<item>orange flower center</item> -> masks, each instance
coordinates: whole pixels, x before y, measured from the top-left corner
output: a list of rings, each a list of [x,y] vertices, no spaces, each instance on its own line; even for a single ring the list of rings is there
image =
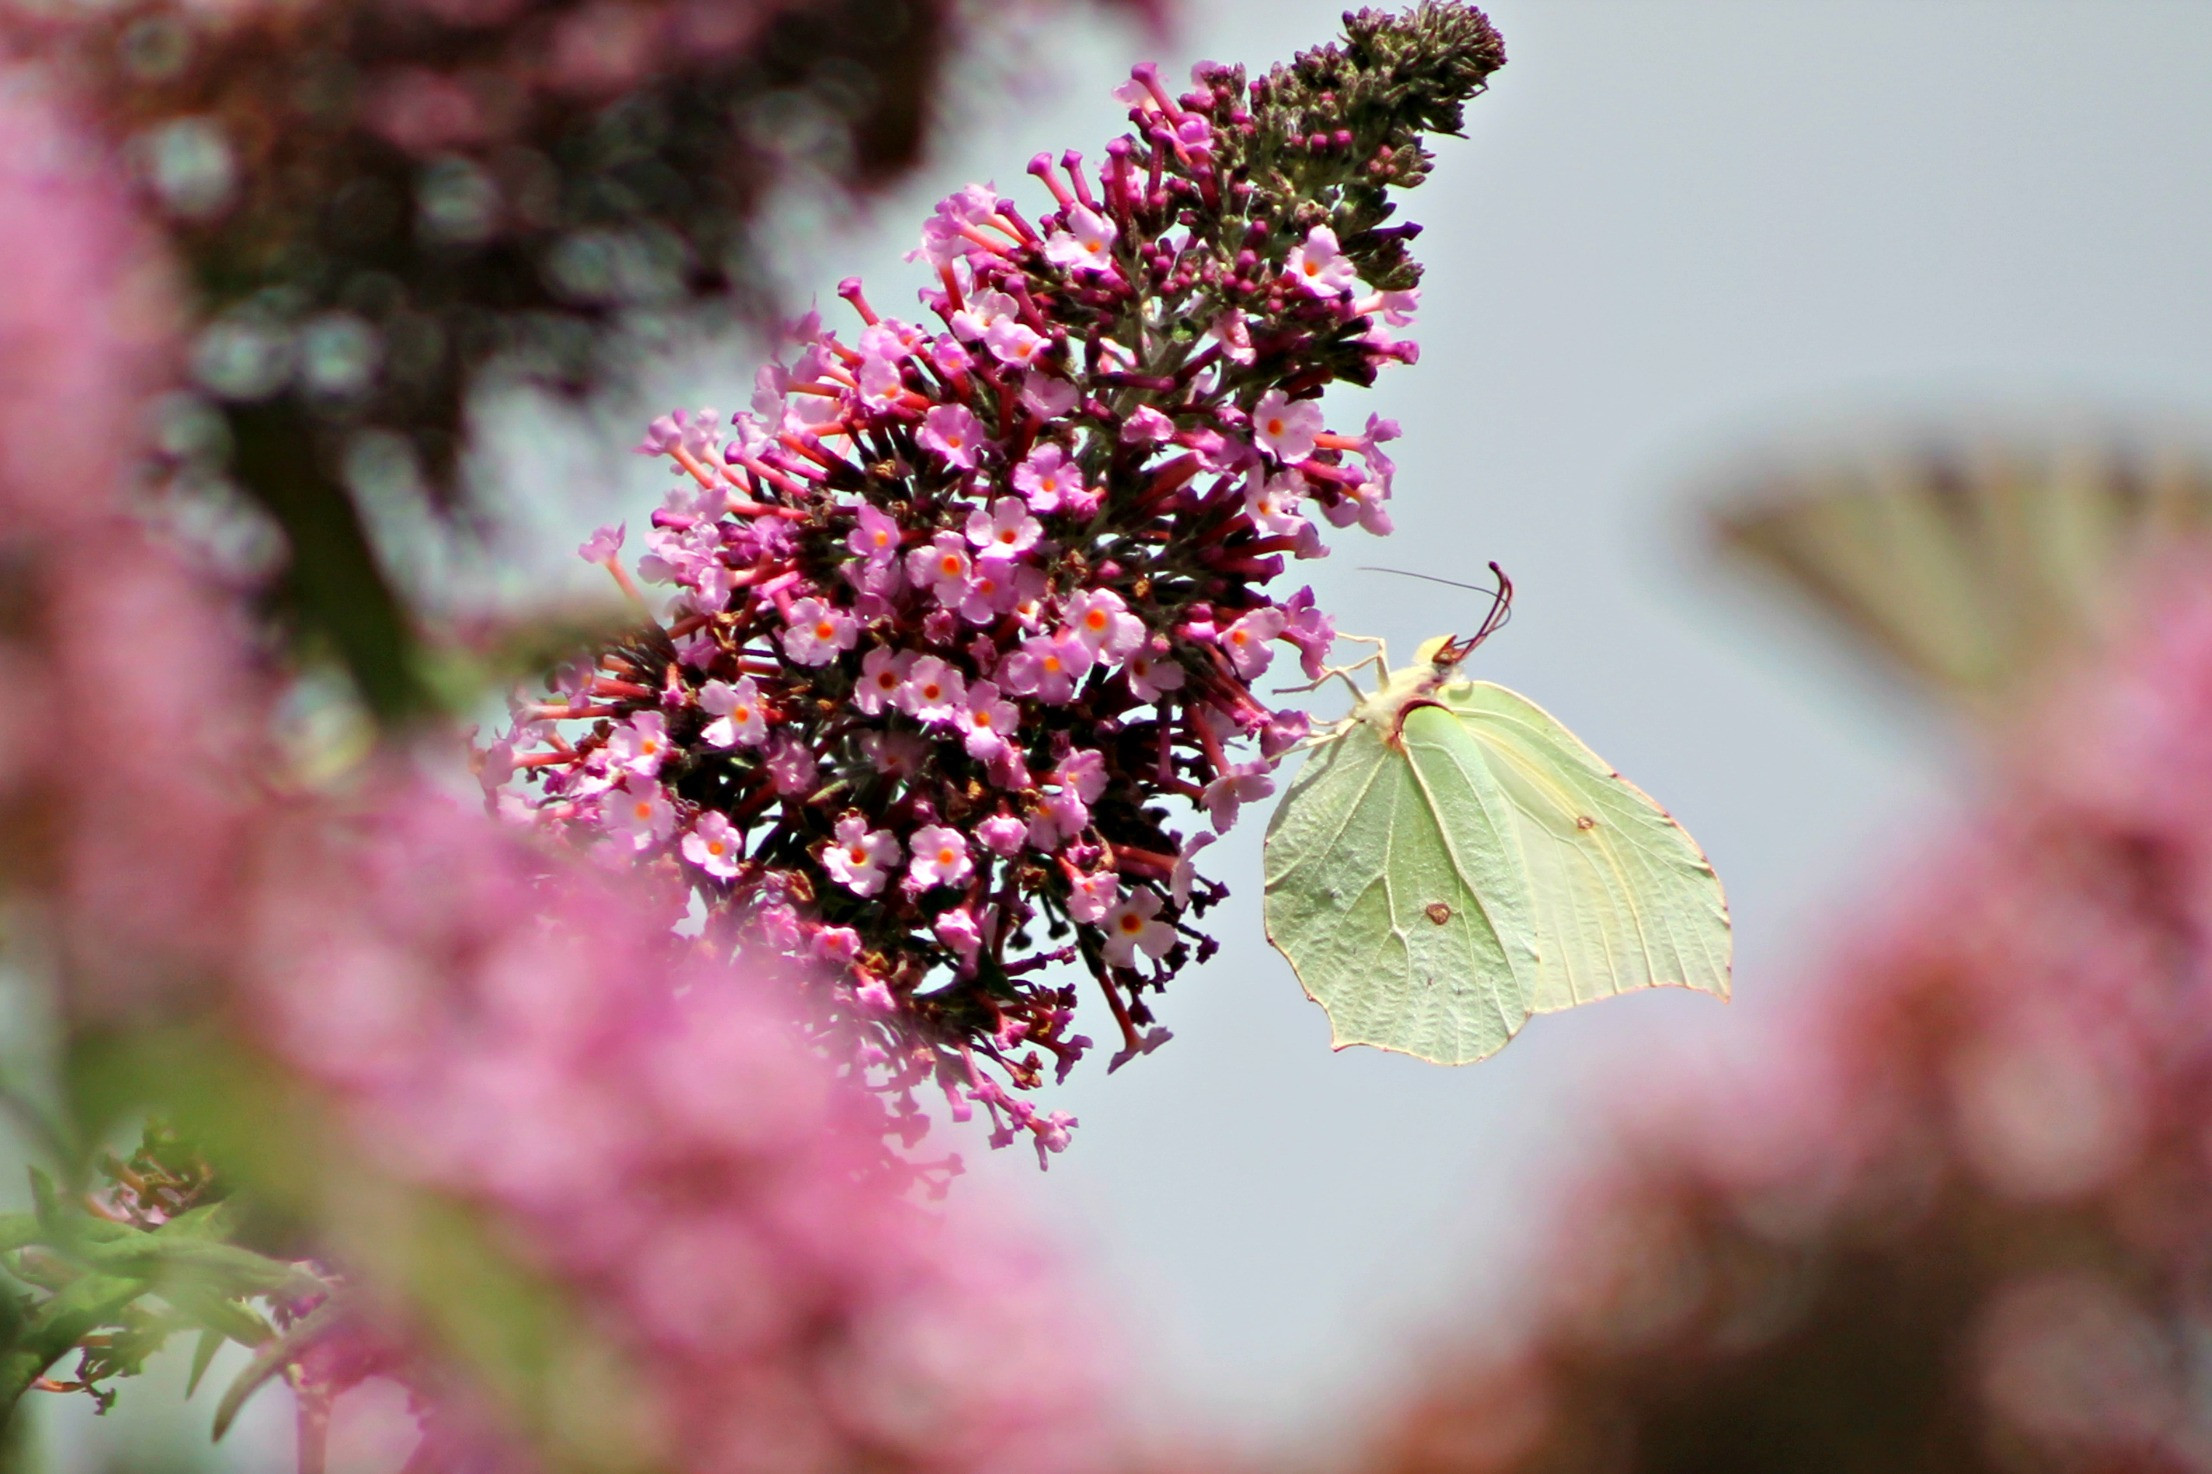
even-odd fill
[[[1128,912],[1123,914],[1119,921],[1119,927],[1124,933],[1135,934],[1141,931],[1143,924],[1143,919],[1133,912]]]
[[[829,640],[835,635],[835,626],[830,622],[825,620],[817,623],[814,632],[818,639]]]

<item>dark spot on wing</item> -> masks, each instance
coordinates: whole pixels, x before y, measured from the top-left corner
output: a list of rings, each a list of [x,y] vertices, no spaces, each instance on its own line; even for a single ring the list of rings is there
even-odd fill
[[[1598,822],[1593,816],[1583,815],[1576,818],[1576,825],[1578,829],[1586,831],[1595,828]]]
[[[1431,922],[1437,925],[1442,926],[1450,920],[1452,913],[1451,909],[1447,904],[1440,902],[1427,904],[1424,913]]]

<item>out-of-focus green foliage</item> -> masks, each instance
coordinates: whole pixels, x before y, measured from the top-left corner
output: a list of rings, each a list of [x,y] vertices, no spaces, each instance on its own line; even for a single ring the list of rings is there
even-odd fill
[[[286,1071],[216,1028],[197,1026],[86,1035],[72,1049],[68,1075],[75,1114],[91,1130],[159,1103],[168,1132],[195,1142],[223,1168],[222,1189],[253,1206],[250,1225],[236,1212],[215,1221],[276,1257],[221,1242],[162,1255],[140,1250],[93,1261],[111,1275],[146,1263],[155,1273],[133,1280],[134,1295],[166,1294],[183,1263],[237,1300],[256,1295],[278,1306],[274,1330],[240,1340],[258,1352],[223,1395],[213,1426],[219,1438],[249,1395],[279,1375],[306,1381],[309,1395],[327,1399],[361,1377],[385,1372],[419,1383],[458,1375],[503,1429],[523,1435],[548,1469],[617,1474],[654,1468],[659,1462],[634,1381],[555,1285],[491,1236],[474,1210],[386,1173],[329,1115],[328,1106]],[[348,1275],[336,1277],[316,1259],[283,1260],[286,1247],[304,1254],[311,1238],[315,1251],[344,1262]],[[192,1322],[227,1335],[245,1323],[234,1313],[227,1323]],[[339,1348],[326,1368],[314,1364],[325,1347]],[[198,1294],[204,1282],[187,1278],[187,1293]]]
[[[128,1162],[108,1157],[97,1171],[105,1183],[96,1191],[66,1192],[43,1169],[30,1168],[34,1211],[0,1216],[0,1265],[7,1277],[0,1307],[11,1336],[0,1367],[0,1405],[10,1408],[30,1388],[85,1391],[105,1406],[113,1401],[115,1380],[136,1374],[174,1335],[196,1335],[194,1384],[225,1339],[258,1348],[279,1335],[268,1309],[324,1300],[333,1288],[309,1268],[245,1248],[235,1241],[244,1215],[236,1201],[224,1196],[205,1160],[171,1131],[155,1127]],[[77,1352],[74,1369],[58,1366]]]

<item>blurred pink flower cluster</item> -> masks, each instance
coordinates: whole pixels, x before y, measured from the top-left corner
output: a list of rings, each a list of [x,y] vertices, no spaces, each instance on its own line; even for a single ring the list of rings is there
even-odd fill
[[[2001,778],[1957,842],[1915,866],[1791,1026],[1763,1039],[1759,1060],[1636,1102],[1615,1163],[1568,1204],[1527,1319],[1440,1362],[1369,1463],[1377,1471],[1828,1469],[2195,1471],[2212,1469],[2212,1417],[2202,1393],[2212,1369],[2212,590],[2201,551],[2147,610],[2130,646],[2075,682],[2009,749]]]
[[[1022,11],[954,0],[0,0],[0,55],[36,65],[124,166],[177,261],[189,342],[157,445],[163,473],[186,491],[232,495],[267,521],[257,551],[280,628],[336,655],[380,720],[440,708],[418,650],[441,602],[395,578],[362,495],[422,497],[443,513],[472,498],[460,464],[477,389],[526,383],[575,395],[623,381],[673,338],[773,308],[758,224],[779,197],[850,199],[918,162],[949,57]]]
[[[874,1104],[836,1079],[790,1027],[799,996],[771,975],[706,964],[671,930],[669,903],[469,811],[401,767],[381,768],[340,797],[285,787],[268,735],[274,680],[239,605],[130,517],[123,506],[140,395],[163,371],[172,320],[119,186],[31,87],[0,88],[0,240],[12,272],[0,319],[0,669],[39,702],[11,705],[0,733],[0,802],[11,891],[46,925],[66,1003],[80,1022],[125,1031],[165,1016],[228,1020],[243,1042],[336,1106],[369,1163],[484,1217],[491,1240],[557,1285],[648,1394],[649,1439],[678,1467],[701,1470],[1088,1469],[1110,1446],[1097,1361],[1062,1288],[1019,1234],[923,1214],[885,1160]],[[323,1347],[315,1356],[341,1379],[383,1364]],[[422,1318],[399,1305],[402,1335]]]
[[[409,1179],[491,1212],[501,1235],[581,1302],[639,1376],[676,1463],[689,1470],[1088,1470],[1113,1450],[1097,1336],[1044,1255],[1005,1217],[927,1215],[901,1191],[908,1177],[885,1157],[875,1100],[834,1078],[789,1022],[797,992],[771,972],[736,973],[669,932],[670,910],[595,868],[549,863],[543,850],[436,791],[394,782],[357,825],[315,814],[277,849],[287,874],[254,896],[242,959],[264,1038],[342,1104],[373,1157]]]
[[[0,663],[13,689],[44,694],[0,711],[0,852],[10,878],[48,895],[65,964],[81,982],[76,1004],[135,1006],[217,970],[229,944],[230,891],[243,865],[256,779],[248,762],[266,707],[240,611],[156,545],[124,508],[143,397],[172,364],[167,280],[121,189],[101,175],[102,158],[16,73],[0,114],[0,245],[12,267],[0,302]]]

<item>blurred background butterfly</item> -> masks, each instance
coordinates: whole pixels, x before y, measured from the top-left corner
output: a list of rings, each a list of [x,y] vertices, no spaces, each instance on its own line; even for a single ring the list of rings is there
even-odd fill
[[[1887,667],[1939,698],[1986,716],[2011,707],[2055,662],[2108,636],[2157,561],[2212,535],[2212,451],[2115,431],[2049,440],[1954,430],[1875,432],[1843,451],[1773,455],[1717,498],[1713,521],[1719,545],[1730,557],[1777,581]]]

